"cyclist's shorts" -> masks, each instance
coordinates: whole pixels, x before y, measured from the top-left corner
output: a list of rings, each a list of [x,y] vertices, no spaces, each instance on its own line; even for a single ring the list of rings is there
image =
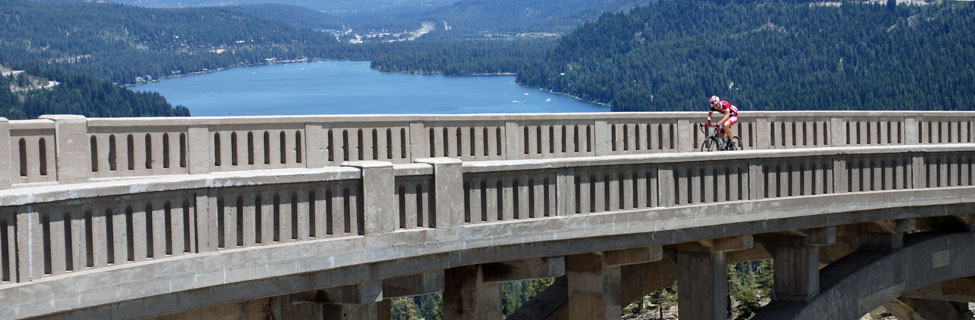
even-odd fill
[[[738,121],[738,117],[736,114],[735,116],[728,117],[730,118],[726,121],[727,126],[730,127],[735,125]]]

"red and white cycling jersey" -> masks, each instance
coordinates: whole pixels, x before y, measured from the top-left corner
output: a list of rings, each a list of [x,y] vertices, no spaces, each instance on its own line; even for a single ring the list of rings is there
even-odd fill
[[[734,126],[738,121],[738,111],[737,107],[731,104],[725,100],[721,100],[717,107],[712,106],[710,111],[719,112],[723,114],[727,111],[729,111],[729,117],[725,124],[719,124],[719,128],[725,125],[729,127]]]
[[[726,100],[722,100],[718,105],[718,107],[716,107],[712,106],[711,110],[716,112],[725,113],[725,110],[726,111],[730,110],[729,115],[732,116],[736,116],[738,115],[738,111],[737,107],[731,104],[727,101]]]

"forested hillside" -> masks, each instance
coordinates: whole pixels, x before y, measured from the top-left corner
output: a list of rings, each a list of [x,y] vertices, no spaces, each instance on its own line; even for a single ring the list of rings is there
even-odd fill
[[[372,68],[381,71],[426,74],[441,74],[452,76],[483,74],[513,74],[527,62],[543,58],[547,51],[554,45],[555,41],[542,39],[500,40],[464,40],[446,39],[428,40],[423,39],[415,41],[367,45],[362,47],[362,54],[369,57]]]
[[[247,14],[267,20],[274,21],[283,22],[297,28],[313,30],[337,30],[342,29],[344,25],[348,23],[345,19],[330,15],[303,7],[280,4],[257,4],[222,7],[228,10]]]
[[[704,110],[709,95],[716,94],[747,110],[807,109],[955,109],[975,107],[975,46],[975,7],[967,3],[951,3],[926,6],[898,6],[844,3],[840,6],[821,6],[809,3],[762,1],[671,1],[667,0],[621,14],[608,14],[568,35],[543,59],[528,65],[519,72],[518,83],[552,90],[612,105],[614,110]]]
[[[341,56],[332,52],[338,44],[334,38],[324,34],[262,19],[228,9],[210,8],[176,9],[149,9],[113,4],[77,3],[48,3],[18,0],[0,0],[0,35],[0,53],[11,63],[35,62],[59,65],[68,70],[121,83],[133,83],[140,77],[158,78],[174,74],[195,72],[239,65],[263,63],[269,59],[282,60],[308,57]]]
[[[27,72],[14,76],[0,76],[0,116],[9,119],[34,119],[43,114],[76,114],[94,117],[161,116],[190,116],[189,110],[182,106],[172,107],[165,98],[156,93],[135,92],[117,86],[106,80],[101,80],[60,70],[44,69],[35,65],[27,68]],[[46,79],[57,79],[57,84],[47,89],[23,90],[28,78]]]
[[[505,32],[509,33],[530,32],[550,32],[567,33],[587,21],[594,19],[604,12],[614,12],[628,9],[646,2],[646,0],[535,0],[531,1],[515,0],[462,0],[451,5],[428,12],[420,17],[422,19],[445,22],[456,32]]]

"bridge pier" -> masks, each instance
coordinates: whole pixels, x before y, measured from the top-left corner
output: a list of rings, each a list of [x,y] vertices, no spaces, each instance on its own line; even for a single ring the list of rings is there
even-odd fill
[[[444,270],[443,314],[444,320],[463,319],[502,319],[501,288],[501,282],[488,283],[484,280],[484,268],[480,265],[472,265],[452,268]]]
[[[727,319],[728,293],[726,267],[726,257],[724,252],[709,253],[678,251],[676,255],[678,270],[678,304],[681,318],[688,319]]]
[[[792,232],[795,233],[761,237],[762,244],[771,252],[774,262],[774,295],[772,299],[786,301],[807,302],[819,294],[819,252],[821,246],[827,246],[836,242],[836,227],[830,227]]]
[[[568,319],[620,319],[621,313],[620,266],[608,266],[606,254],[598,253],[584,254],[566,256],[566,275],[568,283]]]
[[[753,246],[753,240],[750,235],[737,237],[725,238],[680,244],[677,247],[676,256],[678,272],[678,303],[681,318],[694,320],[703,319],[727,319],[729,304],[727,276],[727,261],[726,252],[731,251],[748,249]]]

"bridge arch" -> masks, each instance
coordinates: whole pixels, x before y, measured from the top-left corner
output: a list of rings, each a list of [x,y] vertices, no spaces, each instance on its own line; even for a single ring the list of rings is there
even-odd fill
[[[924,287],[959,278],[975,276],[975,247],[970,245],[975,239],[975,233],[961,233],[919,234],[913,239],[905,239],[905,246],[892,252],[873,250],[859,250],[821,270],[820,294],[807,303],[772,301],[754,319],[855,319],[897,298]]]

